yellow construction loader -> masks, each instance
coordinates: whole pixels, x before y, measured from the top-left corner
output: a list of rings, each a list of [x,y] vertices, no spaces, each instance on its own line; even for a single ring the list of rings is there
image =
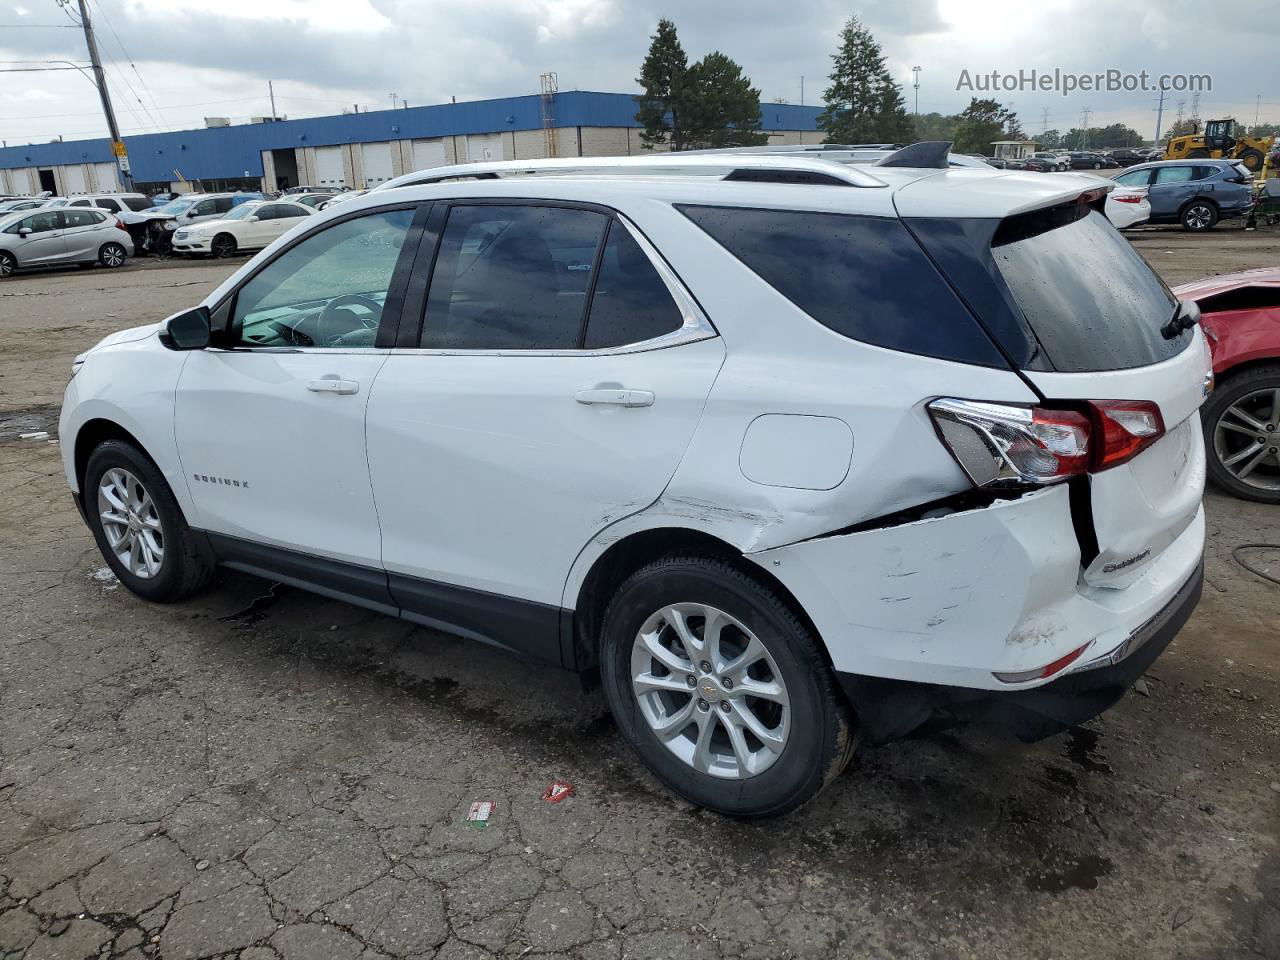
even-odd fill
[[[1203,132],[1170,138],[1163,159],[1212,158],[1219,159],[1223,158],[1240,160],[1253,174],[1261,172],[1271,145],[1271,139],[1244,136],[1236,137],[1235,119],[1231,118],[1207,121]]]

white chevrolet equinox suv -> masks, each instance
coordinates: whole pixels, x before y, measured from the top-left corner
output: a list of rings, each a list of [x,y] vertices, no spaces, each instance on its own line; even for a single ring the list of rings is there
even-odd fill
[[[206,585],[220,563],[597,677],[623,735],[658,778],[696,804],[738,816],[791,811],[838,775],[859,742],[882,743],[923,727],[995,719],[1030,741],[1107,710],[1168,644],[1196,605],[1202,584],[1204,455],[1197,411],[1211,385],[1209,353],[1193,307],[1182,305],[1106,219],[1098,179],[946,167],[945,145],[913,145],[871,167],[805,157],[721,155],[483,163],[417,172],[298,224],[186,313],[110,336],[76,360],[60,420],[66,478],[107,562],[130,591],[151,601],[180,601]]]

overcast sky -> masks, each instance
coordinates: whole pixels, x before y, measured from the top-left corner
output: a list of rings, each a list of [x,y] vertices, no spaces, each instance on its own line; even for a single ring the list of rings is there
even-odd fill
[[[803,75],[805,103],[820,103],[840,25],[853,12],[874,31],[912,109],[911,66],[920,65],[919,111],[956,112],[973,94],[955,89],[961,74],[1024,70],[1192,72],[1212,75],[1213,91],[1201,95],[1201,117],[1233,114],[1251,124],[1260,93],[1262,121],[1280,121],[1280,97],[1274,82],[1280,23],[1273,0],[1238,0],[1214,7],[1199,0],[1005,0],[870,0],[854,5],[817,0],[731,0],[110,0],[90,2],[124,134],[202,126],[204,116],[230,116],[233,122],[270,113],[266,81],[274,81],[278,112],[293,117],[331,114],[355,103],[375,109],[389,107],[393,91],[412,105],[536,93],[540,72],[557,71],[561,88],[631,92],[656,21],[661,15],[674,19],[690,61],[715,48],[738,60],[766,99],[800,103]],[[94,87],[76,72],[0,72],[0,138],[10,143],[106,135]],[[0,71],[47,59],[87,62],[83,35],[54,0],[0,0]],[[1040,131],[1048,109],[1048,127],[1063,130],[1079,125],[1083,108],[1092,108],[1092,126],[1125,121],[1149,138],[1155,128],[1155,93],[1052,93],[1022,91],[998,95],[1017,111],[1031,136]],[[1190,94],[1170,94],[1167,110],[1175,115],[1179,98],[1191,108]]]

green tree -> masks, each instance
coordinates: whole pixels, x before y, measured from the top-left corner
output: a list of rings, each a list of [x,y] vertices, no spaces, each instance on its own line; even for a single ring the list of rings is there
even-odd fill
[[[935,112],[918,115],[914,117],[914,139],[918,141],[928,141],[953,140],[960,118],[955,115],[945,115]]]
[[[768,136],[761,132],[760,90],[752,87],[750,79],[743,74],[741,66],[724,54],[717,51],[709,54],[687,71],[684,85],[685,91],[684,124],[689,146],[708,148],[767,144]]]
[[[637,98],[638,108],[636,119],[644,128],[639,136],[647,149],[669,144],[673,150],[684,149],[687,135],[683,126],[687,75],[687,58],[679,41],[674,23],[664,18],[660,20],[637,80],[644,92]]]
[[[912,140],[913,123],[905,108],[900,86],[893,80],[886,66],[880,45],[856,17],[850,17],[841,29],[839,50],[832,56],[833,70],[830,76],[831,85],[824,92],[825,111],[817,118],[818,127],[826,132],[826,141],[833,143],[896,142]]]
[[[1164,134],[1164,139],[1197,133],[1199,132],[1198,123],[1192,118],[1187,118],[1180,121],[1175,121]]]
[[[1040,147],[1045,150],[1050,150],[1062,148],[1063,144],[1063,139],[1061,133],[1056,129],[1050,129],[1043,132],[1039,140]]]
[[[990,155],[993,141],[1005,139],[1012,140],[1025,139],[1016,114],[993,99],[972,98],[970,103],[960,115],[954,138],[956,152]]]
[[[1280,135],[1280,124],[1270,123],[1259,123],[1248,128],[1248,135],[1254,137],[1272,137]]]

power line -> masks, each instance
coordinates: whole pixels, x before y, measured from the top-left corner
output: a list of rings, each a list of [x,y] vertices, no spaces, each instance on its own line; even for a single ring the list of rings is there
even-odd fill
[[[150,98],[158,113],[160,113],[160,108],[153,93],[137,69],[132,57],[128,52],[100,0],[94,0],[94,4],[107,26],[121,52],[141,85]],[[161,113],[161,120],[165,119]],[[138,98],[140,103],[142,98]]]
[[[0,24],[0,28],[5,29],[77,29],[79,25],[73,24]]]

